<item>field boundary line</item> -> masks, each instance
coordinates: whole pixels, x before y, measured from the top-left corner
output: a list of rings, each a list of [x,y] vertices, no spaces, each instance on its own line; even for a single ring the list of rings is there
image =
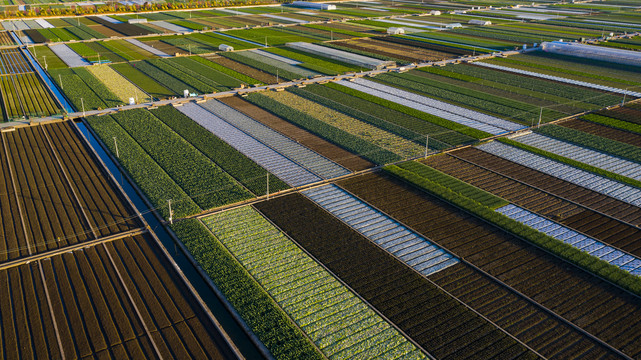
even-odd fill
[[[525,347],[527,349],[531,351],[542,359],[547,359],[522,341],[510,333],[502,327],[498,325],[463,301],[456,297],[433,281],[427,276],[421,273],[394,255],[372,240],[341,219],[335,216],[326,209],[304,194],[300,193],[303,196],[332,217],[337,219],[358,234],[366,239],[375,246],[386,253],[409,269],[428,281],[439,290],[462,305],[467,309],[471,311],[506,335]],[[337,184],[332,184],[364,204],[404,226],[416,234],[428,240],[449,252],[452,256],[462,262],[463,258],[424,235],[386,213]]]
[[[514,293],[520,296],[554,317],[595,341],[601,345],[611,350],[620,356],[629,360],[633,359],[611,345],[592,334],[570,321],[524,294],[502,281],[459,256],[461,261],[501,284]],[[436,198],[436,199],[444,202],[450,206],[454,207],[460,211],[470,215],[474,218],[504,233],[514,237],[523,242],[537,248],[558,259],[564,263],[574,267],[584,272],[625,292],[625,293],[638,298],[639,296],[583,268],[566,260],[531,242],[504,229],[495,225],[456,205],[446,200],[431,194],[420,188],[412,184],[407,183],[409,186]],[[404,225],[414,231],[410,226]]]
[[[131,230],[88,241],[67,246],[62,248],[56,249],[22,258],[5,262],[0,264],[0,271],[4,270],[32,262],[49,258],[62,254],[97,245],[101,243],[109,242],[128,237],[143,234],[149,231],[147,228],[142,227],[140,228]]]
[[[58,343],[60,352],[62,359],[66,359],[66,355],[62,344],[61,335],[60,337],[57,321],[50,296],[47,286],[45,277],[41,262],[38,260],[38,265],[42,283],[45,293],[47,299],[48,307],[49,308],[53,323],[57,341]]]
[[[6,159],[11,176],[11,180],[14,190],[14,194],[16,198],[17,205],[24,233],[29,255],[33,254],[24,217],[22,207],[20,203],[20,199],[17,188],[16,184],[15,175],[13,171],[13,167],[9,158],[9,154],[4,134],[1,135],[1,140],[3,144]]]
[[[87,223],[95,238],[99,238],[99,237],[86,212],[84,207],[83,207],[81,202],[66,171],[62,165],[56,150],[53,146],[49,136],[46,130],[41,126],[41,130],[46,138],[51,151],[56,159],[57,162],[76,200],[84,216]]]

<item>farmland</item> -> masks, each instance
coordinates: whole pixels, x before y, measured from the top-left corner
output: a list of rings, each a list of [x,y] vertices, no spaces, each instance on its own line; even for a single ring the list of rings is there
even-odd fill
[[[633,326],[623,331],[615,330],[607,325],[614,318],[629,318],[630,314],[639,311],[632,296],[593,276],[586,276],[583,271],[574,267],[567,267],[566,263],[524,242],[461,212],[447,203],[412,188],[396,180],[377,175],[368,175],[357,179],[344,181],[341,185],[434,241],[520,292],[535,299],[539,303],[570,322],[575,322],[581,319],[587,331],[631,356],[638,356],[639,348],[627,346],[629,339],[637,336]],[[571,305],[576,297],[584,299],[583,305],[578,308]],[[499,247],[503,256],[499,258],[489,255]],[[375,189],[385,186],[389,190],[384,194],[377,193]],[[625,306],[617,310],[610,311],[614,302]],[[482,239],[482,246],[473,239]],[[608,320],[602,318],[607,312]]]
[[[231,353],[219,331],[160,249],[156,239],[146,232],[140,219],[97,162],[70,122],[58,122],[45,125],[22,127],[10,132],[2,132],[0,155],[3,164],[0,179],[2,186],[2,250],[0,254],[0,285],[2,292],[0,318],[3,357],[19,356],[48,359],[71,357],[110,356],[126,358],[182,356],[200,358],[227,358]]]
[[[3,261],[20,258],[85,241],[96,236],[106,236],[139,227],[138,221],[130,217],[130,210],[122,203],[122,199],[111,187],[68,123],[57,123],[42,127],[30,127],[2,134],[3,194],[3,240],[0,255]],[[53,192],[41,184],[54,184]],[[83,180],[92,179],[90,183]]]
[[[338,2],[331,11],[304,4],[227,3],[223,5],[204,2],[83,6],[28,4],[23,12],[8,0],[0,27],[0,98],[3,118],[0,131],[0,358],[378,359],[641,359],[641,154],[641,73],[638,69],[640,24],[633,0],[611,0],[571,4],[516,1]]]

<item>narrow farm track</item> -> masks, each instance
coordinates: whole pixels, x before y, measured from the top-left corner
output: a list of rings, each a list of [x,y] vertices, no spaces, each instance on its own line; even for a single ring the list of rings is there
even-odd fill
[[[517,181],[482,168],[450,155],[431,157],[422,162],[443,172],[458,178],[468,183],[499,196],[519,206],[539,214],[585,234],[638,256],[641,256],[641,229],[611,218],[550,194]]]
[[[641,148],[641,135],[622,130],[579,119],[574,119],[558,123],[558,125],[591,134],[618,141],[636,146]]]
[[[375,165],[359,156],[341,148],[313,134],[290,123],[271,113],[236,96],[218,99],[223,103],[243,113],[252,118],[311,149],[345,167],[353,171],[360,171],[374,166]]]
[[[370,174],[341,181],[338,184],[457,255],[547,308],[631,357],[641,357],[641,303],[638,298],[595,277],[563,261],[460,210],[401,181],[385,175]]]
[[[591,209],[636,226],[641,226],[641,209],[637,207],[585,188],[510,161],[474,148],[467,148],[449,153],[464,160],[483,167],[499,174],[512,178],[550,193],[561,198],[569,200]]]
[[[205,315],[189,296],[185,285],[163,269],[170,264],[153,249],[153,241],[149,235],[133,237],[64,254],[0,271],[0,288],[5,295],[1,298],[0,317],[4,336],[0,337],[0,356],[6,358],[16,354],[23,358],[30,357],[46,359],[97,357],[110,359],[135,358],[179,358],[218,359],[227,358],[230,354],[219,349],[220,336],[213,327],[208,325]],[[154,344],[159,348],[157,355],[152,348]],[[145,324],[150,329],[148,333],[143,330]]]
[[[418,273],[412,270],[300,194],[293,194],[258,203],[254,206],[341,279],[405,333],[435,357],[440,359],[539,358],[536,354],[457,301]]]

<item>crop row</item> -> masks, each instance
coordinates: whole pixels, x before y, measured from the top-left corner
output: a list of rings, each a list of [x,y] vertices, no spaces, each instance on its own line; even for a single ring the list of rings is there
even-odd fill
[[[270,295],[312,340],[327,357],[338,359],[357,356],[378,357],[393,357],[400,356],[417,359],[425,357],[416,348],[349,290],[293,243],[251,207],[244,207],[204,218],[203,222],[249,273]]]
[[[92,238],[91,229],[95,230],[97,235],[108,235],[138,227],[137,221],[129,218],[131,211],[122,202],[71,130],[68,123],[23,128],[3,136],[2,140],[8,151],[6,155],[2,150],[3,162],[8,161],[3,168],[7,169],[2,181],[5,189],[11,188],[10,195],[2,199],[3,223],[0,227],[6,227],[5,236],[0,247],[0,259],[5,260],[19,257],[31,253],[38,253],[81,242]],[[25,219],[25,228],[17,227],[19,217]],[[83,182],[86,178],[97,179],[90,183]],[[8,229],[13,229],[14,233],[7,233]],[[50,184],[44,188],[41,184]],[[72,197],[72,189],[76,195]],[[82,213],[79,208],[86,209]]]
[[[480,131],[492,134],[498,134],[522,128],[522,125],[504,120],[482,113],[434,99],[377,82],[366,80],[357,80],[353,82],[341,81],[340,84],[365,93],[405,106],[415,108],[415,109],[456,123],[470,127]]]
[[[453,71],[459,67],[468,65],[454,65],[446,67],[433,67],[420,69],[421,71],[412,72],[412,75],[416,75],[427,80],[432,80],[436,86],[445,88],[462,89],[462,91],[481,98],[486,97],[494,101],[518,108],[526,109],[530,112],[535,108],[536,121],[540,115],[544,122],[593,108],[593,105],[581,103],[577,101],[568,103],[567,99],[559,96],[545,93],[529,88],[498,82],[488,78],[477,77],[469,74],[463,74]],[[529,120],[531,125],[533,119],[530,114],[521,111],[520,118]]]
[[[641,155],[638,151],[638,147],[624,142],[618,141],[597,135],[588,133],[570,128],[565,125],[557,126],[550,125],[538,129],[537,133],[552,137],[566,142],[571,143],[605,153],[611,154],[615,156],[637,162],[641,162]]]
[[[330,86],[323,86],[312,84],[303,89],[291,89],[292,92],[370,124],[397,135],[424,145],[424,135],[429,135],[431,148],[439,149],[474,141],[474,139],[423,120],[349,94]]]
[[[621,120],[632,123],[641,125],[641,109],[635,104],[627,104],[624,106],[609,110],[606,109],[595,112],[594,114],[615,118]]]
[[[419,155],[424,152],[424,144],[420,145],[414,142],[396,135],[355,118],[349,116],[334,109],[306,99],[299,96],[290,91],[275,93],[267,93],[264,95],[283,104],[336,128],[358,137],[392,153],[402,158],[414,157]]]
[[[8,118],[20,117],[24,115],[31,116],[48,116],[59,112],[59,109],[48,90],[44,86],[38,77],[32,72],[27,73],[1,76],[3,104]]]
[[[250,102],[263,108],[286,120],[291,122],[318,136],[376,163],[383,164],[399,160],[399,156],[347,132],[337,128],[317,119],[310,115],[285,105],[263,94],[250,94],[247,98]]]
[[[568,100],[574,100],[589,104],[593,104],[593,108],[608,106],[618,102],[620,98],[612,95],[603,93],[592,89],[581,88],[567,84],[557,83],[552,86],[548,80],[516,75],[510,73],[479,66],[462,65],[464,66],[458,66],[448,67],[448,71],[455,72],[460,74],[518,87],[532,90],[540,93],[553,95],[560,98],[564,98]]]
[[[641,191],[634,180],[582,163],[508,139],[502,139],[499,141],[479,146],[480,149],[509,160],[529,167],[606,195],[630,204],[638,206],[641,202]]]
[[[469,184],[435,169],[415,161],[409,161],[397,165],[402,169],[410,172],[420,177],[429,179],[461,195],[477,202],[486,207],[493,209],[507,205],[509,203],[503,199]]]
[[[321,178],[242,131],[215,115],[196,104],[190,103],[180,107],[179,110],[200,125],[218,137],[279,178],[290,186],[298,186],[315,182],[321,180]]]
[[[0,74],[4,75],[7,74],[13,74],[22,73],[33,72],[33,70],[20,50],[16,49],[7,49],[3,50],[0,50],[0,55],[1,59],[0,64]]]
[[[539,231],[532,231],[532,228],[507,216],[499,209],[495,211],[482,204],[478,203],[452,188],[447,187],[449,181],[443,184],[441,178],[428,178],[411,171],[403,169],[395,165],[390,165],[385,170],[435,195],[464,209],[489,222],[556,255],[566,260],[584,268],[637,294],[641,294],[641,279],[610,263],[575,247],[570,244]]]
[[[416,109],[413,107],[400,104],[396,102],[372,95],[365,92],[356,90],[336,83],[331,83],[326,86],[345,93],[349,95],[372,103],[388,109],[392,110],[417,119],[423,120],[427,123],[442,127],[464,135],[474,139],[481,139],[491,136],[491,134],[442,118],[430,114]]]
[[[297,71],[296,73],[285,69],[283,69],[279,66],[273,66],[252,58],[250,58],[244,55],[243,52],[230,52],[222,54],[224,57],[259,70],[270,74],[274,76],[278,75],[278,79],[285,79],[289,80],[298,79],[302,77],[298,72],[304,69],[293,69]]]
[[[607,86],[561,77],[543,74],[541,73],[523,70],[489,63],[478,62],[477,65],[508,72],[516,73],[532,77],[555,81],[556,82],[566,83],[608,92],[623,94],[639,98],[641,98],[641,93],[633,91]],[[615,104],[619,101],[611,98],[612,104]]]
[[[369,240],[375,243],[401,261],[421,274],[427,276],[443,270],[458,263],[458,259],[448,252],[399,223],[334,185],[327,185],[303,191],[302,193],[324,209],[348,225]]]
[[[197,56],[198,57],[192,57],[192,60],[199,62],[221,73],[238,80],[240,83],[251,84],[263,84],[259,81],[247,75],[216,63],[205,59],[205,58]]]
[[[522,238],[501,230],[467,211],[462,212],[460,206],[455,206],[412,185],[388,175],[370,174],[339,181],[339,185],[423,235],[490,275],[500,279],[504,284],[529,297],[558,316],[566,319],[607,343],[612,348],[618,349],[633,357],[638,356],[641,351],[639,344],[631,345],[639,333],[640,320],[633,320],[637,325],[615,329],[610,326],[618,321],[627,321],[641,310],[636,296],[596,276],[592,276],[584,270],[545,251]],[[501,217],[497,213],[463,197],[464,202],[469,202],[482,209],[491,217]],[[606,272],[609,265],[598,260],[592,263]],[[535,230],[520,225],[527,234],[536,235]],[[622,276],[633,276],[613,266],[611,270],[620,272]],[[579,257],[587,255],[573,248]]]
[[[630,178],[641,183],[641,174],[638,174],[638,170],[641,165],[637,162],[626,160],[620,157],[609,155],[609,151],[606,153],[595,150],[571,143],[535,133],[525,135],[515,138],[517,142],[578,162],[626,177]],[[582,142],[581,138],[577,137],[574,142]],[[560,133],[553,130],[552,131],[556,136]],[[546,134],[547,130],[542,133]],[[622,154],[614,154],[619,156]]]
[[[195,303],[186,286],[176,279],[176,275],[164,269],[169,263],[154,253],[150,237],[139,236],[60,255],[1,271],[0,282],[3,293],[16,295],[3,297],[2,316],[2,330],[5,340],[2,347],[7,353],[36,358],[47,358],[99,356],[106,352],[122,358],[129,357],[171,356],[205,358],[229,356],[230,350],[220,346],[221,335]],[[153,340],[141,335],[146,332],[153,335]],[[14,317],[10,309],[19,309]],[[152,340],[157,346],[157,354],[152,346]]]
[[[499,114],[505,117],[512,118],[525,122],[531,122],[532,113],[537,109],[533,106],[528,104],[499,97],[486,93],[433,80],[413,74],[385,74],[379,77],[383,82],[406,88],[428,95],[461,104],[468,107],[479,109],[485,112]]]
[[[259,122],[282,134],[351,171],[359,171],[373,166],[373,164],[361,157],[348,151],[281,118],[249,102],[238,96],[221,98],[220,101]]]
[[[349,174],[349,171],[315,152],[301,145],[242,113],[218,101],[212,100],[200,105],[227,122],[293,161],[319,176],[326,179],[337,177]]]
[[[201,208],[207,209],[242,200],[251,196],[248,191],[241,187],[239,183],[219,167],[151,113],[141,109],[134,109],[129,111],[113,114],[114,118],[184,190]]]
[[[182,94],[182,90],[188,89],[192,92],[205,93],[211,93],[218,90],[207,78],[200,74],[175,62],[166,61],[162,59],[153,59],[151,60],[146,60],[145,63],[149,64],[160,70],[154,72],[157,76],[163,72],[162,76],[173,81],[178,80],[177,84],[184,84],[188,87],[179,88],[175,88],[176,94]],[[163,81],[159,81],[163,84],[165,84]]]
[[[323,359],[322,355],[316,350],[313,344],[271,298],[267,293],[247,272],[234,258],[224,246],[196,219],[190,219],[175,223],[171,227],[193,256],[200,266],[208,275],[230,303],[273,356],[279,359]]]
[[[459,359],[488,358],[501,354],[529,358],[536,357],[501,331],[448,295],[424,277],[411,269],[331,215],[298,193],[255,204],[256,208],[264,214],[303,248],[324,264],[336,275],[433,356],[437,358],[455,357]]]
[[[89,67],[86,69],[99,80],[123,103],[128,104],[130,98],[134,98],[138,102],[140,99],[140,102],[147,100],[151,101],[150,96],[143,92],[135,85],[107,65],[101,65]]]
[[[256,195],[261,195],[266,193],[266,182],[264,178],[266,170],[222,140],[195,122],[172,106],[167,105],[150,111],[177,133],[247,188],[249,190]],[[275,192],[289,188],[285,183],[276,178],[270,179],[270,192]]]
[[[505,198],[519,206],[554,220],[564,225],[635,255],[641,256],[640,232],[637,227],[641,221],[639,208],[607,196],[495,156],[473,148],[468,148],[443,157],[429,157],[428,163],[442,171]]]
[[[603,125],[612,128],[618,129],[632,133],[641,134],[641,125],[611,117],[595,114],[589,114],[581,117],[581,119],[594,123]]]
[[[635,275],[641,275],[641,260],[637,257],[630,255],[599,241],[543,217],[514,205],[511,204],[495,210],[511,218],[536,230],[572,246],[580,250],[618,267]]]
[[[168,200],[172,200],[172,209],[176,217],[181,217],[200,212],[200,208],[184,191],[128,133],[109,115],[99,117],[94,116],[87,117],[87,121],[93,129],[113,154],[117,153],[119,162],[140,188],[158,212],[165,218],[169,219],[169,212],[167,204]],[[116,144],[118,148],[118,154],[116,151]]]
[[[185,68],[188,68],[203,76],[205,81],[212,82],[218,90],[226,90],[240,86],[241,82],[237,79],[222,72],[214,68],[215,64],[197,56],[195,57],[185,57],[173,58],[170,62],[178,63]]]
[[[175,93],[153,79],[154,78],[147,75],[143,72],[137,69],[136,64],[138,63],[122,63],[118,64],[110,65],[110,67],[139,87],[144,91],[157,99],[162,99],[174,95]]]
[[[595,61],[595,60],[537,51],[499,59],[495,59],[491,62],[498,64],[508,64],[517,68],[521,68],[527,70],[535,70],[554,75],[559,75],[579,79],[593,79],[594,82],[601,83],[633,85],[641,80],[641,76],[631,70],[629,66],[608,62]]]
[[[598,121],[590,121],[584,117],[580,118],[576,118],[560,123],[563,128],[576,130],[582,132],[582,133],[600,137],[612,142],[615,147],[620,146],[616,144],[632,145],[636,147],[641,145],[641,134],[637,132],[633,131],[634,126],[630,126],[630,130],[624,130],[612,125],[608,126]],[[608,118],[604,119],[612,120],[614,125],[619,120]],[[597,115],[592,115],[597,119],[605,117]]]
[[[294,94],[306,99],[317,103],[321,105],[335,110],[358,120],[366,123],[393,134],[415,142],[420,141],[423,143],[424,135],[415,132],[365,112],[366,109],[352,107],[343,104],[345,98],[351,97],[343,93],[340,99],[336,94],[340,92],[327,87],[321,86],[317,84],[312,84],[303,89],[293,88],[288,90]]]

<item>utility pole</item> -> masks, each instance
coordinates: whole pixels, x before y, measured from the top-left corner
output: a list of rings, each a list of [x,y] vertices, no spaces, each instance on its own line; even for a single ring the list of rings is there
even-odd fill
[[[543,107],[541,107],[540,114],[537,126],[537,128],[540,127],[541,121],[542,119],[542,115]]]
[[[279,82],[279,69],[277,69],[277,75],[276,73],[277,77],[277,85]]]
[[[621,106],[625,106],[624,105],[626,97],[627,94],[625,92],[624,95],[621,105]]]
[[[84,102],[83,98],[81,98],[81,101],[83,113],[83,117],[87,116],[86,115],[85,111]]]
[[[426,135],[425,153],[425,158],[427,158],[428,154],[428,150],[429,150],[428,146],[429,140],[429,135]]]
[[[59,74],[59,78],[61,89],[64,90],[61,77],[61,74]]]
[[[114,138],[115,152],[116,150],[116,155],[119,159],[119,152],[117,143],[117,139],[114,135],[113,140]]]
[[[173,224],[173,212],[171,206],[171,199],[168,200],[169,214],[169,218],[170,224]]]
[[[266,199],[269,200],[269,172],[267,172],[266,177],[267,181],[266,186]]]

